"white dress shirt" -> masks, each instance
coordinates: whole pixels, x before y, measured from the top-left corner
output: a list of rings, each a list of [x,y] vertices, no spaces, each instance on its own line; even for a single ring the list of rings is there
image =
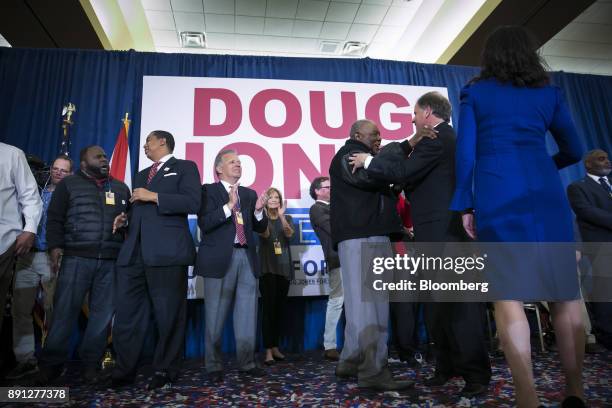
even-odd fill
[[[24,231],[36,234],[42,213],[42,202],[38,191],[38,187],[27,162],[25,155],[20,149],[0,142],[0,181],[0,254],[5,253],[15,241],[16,237]],[[25,226],[22,222],[22,215],[25,221]]]
[[[223,207],[224,212],[226,217],[227,218],[231,217],[232,213],[232,212],[229,208],[229,204],[225,204]],[[263,210],[258,210],[260,211],[255,210],[254,215],[257,220],[260,221],[263,219]],[[229,195],[230,188],[233,185],[223,180],[220,180],[220,181],[228,193]],[[236,236],[235,235],[234,243],[239,243],[238,237]],[[246,229],[245,231],[245,235],[247,233]],[[240,199],[238,195],[238,200]]]
[[[608,178],[605,176],[600,176],[595,175],[588,173],[587,174],[588,176],[594,180],[597,184],[601,185],[601,184],[599,180],[603,177],[603,178],[608,186],[610,186],[610,184]]]

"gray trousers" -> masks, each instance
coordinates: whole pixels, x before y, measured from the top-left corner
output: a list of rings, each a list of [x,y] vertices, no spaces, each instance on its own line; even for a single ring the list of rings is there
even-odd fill
[[[388,236],[375,236],[374,237],[346,240],[339,243],[338,250],[341,266],[345,313],[346,321],[344,346],[340,358],[341,363],[357,367],[359,380],[380,374],[387,365],[388,352],[387,348],[389,309],[388,296],[378,297],[376,302],[362,300],[361,291],[364,283],[362,273],[362,243],[378,245],[367,252],[367,258],[392,256],[392,251]],[[371,260],[366,260],[371,266]]]
[[[55,288],[56,277],[51,271],[49,258],[46,252],[31,252],[17,259],[14,281],[12,306],[13,328],[13,348],[17,362],[36,364],[34,331],[32,315],[32,311],[35,303],[39,285],[43,286],[44,298],[45,324],[50,328],[51,322],[51,315],[53,307],[53,299]]]
[[[233,326],[236,345],[237,363],[239,370],[245,371],[255,367],[254,355],[256,340],[257,316],[257,281],[252,272],[249,262],[246,249],[239,249],[235,248],[227,274],[222,278],[204,278],[205,314],[205,364],[207,372],[221,371],[223,367],[221,346],[223,328],[229,311],[233,308]]]

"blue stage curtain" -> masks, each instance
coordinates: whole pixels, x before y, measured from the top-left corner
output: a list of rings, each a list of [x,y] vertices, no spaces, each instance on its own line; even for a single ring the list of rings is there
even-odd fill
[[[135,172],[140,151],[139,141],[142,92],[142,76],[149,75],[279,79],[354,82],[447,87],[451,105],[457,107],[460,88],[478,73],[478,68],[365,59],[324,59],[241,56],[144,53],[131,51],[107,51],[0,48],[0,141],[14,145],[49,162],[58,153],[61,139],[61,107],[69,101],[77,106],[72,136],[71,157],[76,158],[80,149],[91,144],[100,144],[110,155],[125,112],[129,112],[133,120],[130,132],[131,163]],[[612,153],[612,77],[561,73],[555,73],[552,80],[564,90],[586,149],[598,147]],[[282,344],[294,351],[321,348],[325,309],[325,298],[290,299],[286,321],[287,335]],[[204,346],[202,303],[190,302],[187,350],[188,357],[202,355]],[[580,164],[561,172],[565,185],[585,173]],[[228,326],[224,350],[231,351],[233,347]],[[457,123],[458,113],[455,109],[452,122]]]

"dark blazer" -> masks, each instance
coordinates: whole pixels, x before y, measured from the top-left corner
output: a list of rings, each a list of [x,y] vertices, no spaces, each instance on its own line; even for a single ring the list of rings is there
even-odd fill
[[[461,240],[465,238],[461,224],[460,214],[449,209],[455,187],[455,149],[456,137],[454,129],[444,121],[436,127],[439,136],[435,139],[425,138],[418,143],[413,150],[407,141],[394,145],[402,148],[408,157],[403,160],[386,160],[387,155],[380,154],[374,157],[367,169],[368,175],[394,183],[401,184],[411,205],[415,239],[422,242],[433,242],[449,240]],[[384,150],[393,146],[385,146]]]
[[[222,183],[218,182],[211,184],[204,184],[201,189],[202,205],[198,215],[198,224],[202,235],[197,257],[196,273],[207,278],[224,278],[230,266],[236,232],[232,216],[227,218],[222,207],[229,202],[229,195]],[[254,215],[256,202],[258,198],[254,190],[240,186],[238,190],[248,249],[248,255],[254,277],[260,277],[260,265],[257,261],[256,246],[253,231],[263,233],[266,229],[268,221],[264,211],[262,220],[258,222]]]
[[[319,201],[316,201],[311,207],[309,213],[311,223],[315,232],[321,243],[328,270],[331,270],[340,267],[340,263],[338,253],[334,250],[331,235],[330,210],[330,205]]]
[[[158,193],[158,204],[137,202],[132,205],[128,215],[128,232],[117,260],[117,265],[122,266],[129,265],[136,246],[140,245],[144,264],[150,266],[172,266],[193,265],[195,258],[195,246],[190,232],[187,218],[188,214],[196,214],[200,207],[200,176],[197,167],[192,161],[176,159],[172,157],[161,166],[148,187],[147,182],[150,167],[141,171],[135,176],[133,188],[146,188],[151,191]]]
[[[573,183],[568,186],[567,191],[571,206],[576,216],[583,242],[612,242],[612,198],[599,183],[592,179],[587,175],[582,179]],[[612,179],[608,177],[609,183]]]

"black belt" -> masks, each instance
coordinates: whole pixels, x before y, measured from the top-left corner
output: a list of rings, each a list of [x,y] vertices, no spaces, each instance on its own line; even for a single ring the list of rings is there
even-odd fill
[[[234,248],[242,249],[246,249],[249,247],[245,244],[243,245],[238,243],[234,243]]]

